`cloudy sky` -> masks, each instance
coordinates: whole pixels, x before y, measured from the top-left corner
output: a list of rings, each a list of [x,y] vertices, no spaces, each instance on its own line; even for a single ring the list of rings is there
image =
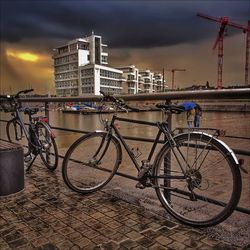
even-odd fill
[[[217,79],[217,52],[212,49],[219,27],[217,23],[196,16],[198,11],[214,17],[228,16],[231,21],[245,25],[250,17],[250,5],[249,0],[229,0],[225,1],[205,0],[184,1],[152,0],[143,1],[135,0],[118,0],[114,1],[102,0],[81,1],[67,0],[0,0],[0,18],[1,24],[0,28],[1,34],[0,39],[1,45],[0,68],[1,92],[12,92],[29,87],[35,88],[37,93],[43,93],[54,92],[52,52],[53,48],[75,38],[89,36],[92,31],[103,37],[103,42],[108,45],[109,59],[109,66],[113,67],[133,64],[140,68],[147,68],[156,71],[162,71],[162,69],[185,68],[187,72],[176,72],[176,82],[179,87],[195,84],[205,84],[207,80],[213,86]],[[223,84],[244,84],[244,76],[246,36],[242,31],[234,28],[228,27],[224,41],[224,53]],[[171,81],[171,74],[167,70],[165,75],[168,85]]]

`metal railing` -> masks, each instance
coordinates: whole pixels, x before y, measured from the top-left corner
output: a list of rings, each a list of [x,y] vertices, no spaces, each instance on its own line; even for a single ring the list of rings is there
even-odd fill
[[[192,99],[199,100],[210,100],[215,99],[219,100],[224,99],[242,99],[249,100],[250,94],[250,88],[246,88],[242,89],[237,89],[215,90],[187,91],[181,91],[151,94],[145,94],[127,95],[117,96],[122,98],[126,101],[138,101],[163,100],[169,103],[174,100],[188,100]],[[43,103],[45,104],[45,114],[49,119],[49,103],[82,102],[98,102],[101,100],[101,96],[84,96],[80,97],[53,97],[49,98],[39,97],[28,97],[20,99],[22,102]],[[64,128],[60,127],[52,126],[52,129],[70,132],[81,133],[87,133],[92,131],[87,131],[76,129]],[[153,139],[137,137],[129,136],[124,136],[124,139],[145,142],[153,142]],[[241,155],[250,156],[250,151],[234,148],[234,152]],[[236,210],[244,213],[250,214],[250,210],[246,208],[238,207],[237,206]],[[226,135],[226,137],[240,139],[250,139],[248,138],[238,136]],[[117,174],[130,179],[135,179],[134,177],[123,173],[119,173]],[[170,114],[168,121],[171,130],[171,124],[172,118]],[[0,122],[6,122],[6,120],[0,119]]]

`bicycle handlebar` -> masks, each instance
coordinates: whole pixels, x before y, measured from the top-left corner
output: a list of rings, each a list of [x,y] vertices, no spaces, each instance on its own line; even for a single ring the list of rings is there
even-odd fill
[[[19,95],[23,93],[24,94],[26,94],[30,92],[34,91],[34,89],[29,89],[20,91],[15,95],[9,96],[11,95],[0,95],[0,98],[8,99],[11,98],[19,98]]]
[[[125,110],[130,109],[132,111],[139,111],[139,109],[131,107],[128,105],[122,100],[120,100],[113,96],[107,94],[102,91],[99,92],[103,95],[103,101],[109,101],[114,102],[117,107],[121,109],[127,109]]]

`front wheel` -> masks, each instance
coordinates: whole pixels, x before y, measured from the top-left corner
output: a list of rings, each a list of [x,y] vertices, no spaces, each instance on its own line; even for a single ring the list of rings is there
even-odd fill
[[[122,154],[121,151],[121,147],[117,139],[113,136],[105,132],[94,132],[83,136],[71,145],[66,154],[63,162],[62,169],[63,178],[68,187],[74,191],[81,193],[88,193],[99,190],[109,182],[115,173],[121,161]]]
[[[212,226],[221,222],[231,215],[239,200],[241,192],[241,178],[239,169],[235,160],[232,154],[227,146],[217,139],[207,134],[196,132],[179,135],[175,137],[175,144],[172,149],[167,143],[162,149],[156,159],[154,171],[156,191],[159,199],[166,210],[174,217],[183,223],[193,226]]]
[[[40,152],[40,156],[42,160],[46,167],[50,170],[54,170],[57,168],[58,162],[58,151],[57,147],[53,134],[52,134],[50,129],[47,124],[46,124],[42,122],[38,122],[36,125],[36,130],[40,146],[41,146]]]
[[[9,141],[14,143],[21,144],[23,147],[24,158],[30,154],[30,149],[28,145],[28,141],[25,135],[21,124],[19,120],[15,118],[13,119],[8,121],[6,127],[6,133]]]

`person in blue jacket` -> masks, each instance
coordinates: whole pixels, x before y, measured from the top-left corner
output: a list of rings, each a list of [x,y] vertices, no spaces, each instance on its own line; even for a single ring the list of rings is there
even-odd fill
[[[187,123],[189,128],[193,127],[193,123],[195,128],[200,126],[200,120],[202,113],[202,111],[200,105],[195,102],[191,101],[189,102],[183,102],[183,103],[179,105],[183,110],[187,111]]]

